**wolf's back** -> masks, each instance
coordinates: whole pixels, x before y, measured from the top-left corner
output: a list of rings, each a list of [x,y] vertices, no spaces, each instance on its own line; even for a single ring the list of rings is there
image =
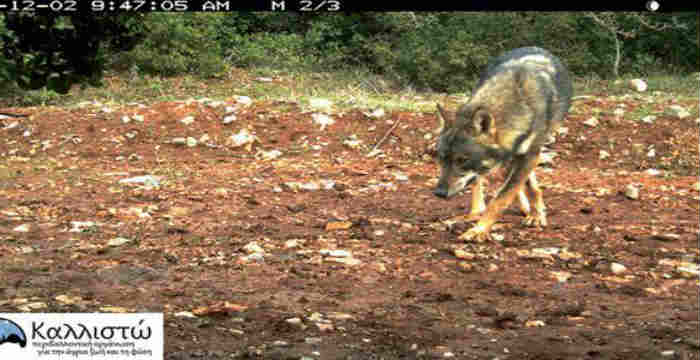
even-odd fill
[[[494,78],[499,74],[505,71],[509,71],[517,67],[525,67],[534,71],[545,71],[552,79],[553,91],[558,101],[553,105],[557,108],[555,112],[564,115],[568,112],[571,102],[573,91],[571,80],[568,71],[559,59],[548,51],[544,49],[536,47],[524,47],[512,50],[500,55],[492,60],[481,74],[475,92],[479,90],[487,81]],[[554,119],[559,122],[562,119]]]

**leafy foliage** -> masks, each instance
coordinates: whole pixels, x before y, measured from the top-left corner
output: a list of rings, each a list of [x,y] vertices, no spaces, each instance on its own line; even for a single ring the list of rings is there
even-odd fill
[[[387,12],[339,13],[240,12],[234,13],[141,14],[100,16],[95,14],[70,16],[19,14],[0,15],[0,81],[15,81],[26,89],[46,86],[64,92],[74,81],[98,84],[105,67],[120,68],[160,76],[169,76],[187,73],[207,77],[218,77],[224,72],[226,64],[242,67],[266,67],[282,70],[334,71],[342,68],[361,69],[394,80],[395,85],[425,89],[463,91],[470,88],[490,58],[509,49],[524,46],[540,46],[561,57],[575,75],[602,77],[670,73],[696,72],[700,65],[700,52],[698,48],[698,16],[694,13],[664,15],[622,13],[606,14],[607,27],[581,13],[549,13]],[[30,40],[38,37],[48,40],[40,42]]]
[[[123,15],[75,14],[67,16],[52,14],[41,15],[30,13],[8,13],[1,17],[0,36],[2,45],[2,60],[0,60],[0,77],[5,80],[14,81],[21,87],[27,89],[38,89],[45,86],[60,93],[66,93],[72,84],[86,82],[92,85],[98,85],[102,77],[105,62],[108,55],[102,45],[110,45],[113,52],[131,48],[136,42],[139,36],[131,29],[133,15]]]
[[[223,19],[223,14],[190,13],[182,14],[158,13],[149,13],[145,19],[144,26],[147,30],[144,40],[128,53],[121,57],[122,64],[146,73],[166,76],[170,76],[188,72],[197,74],[203,77],[211,77],[220,75],[225,69],[224,62],[222,58],[220,45],[216,40],[216,31]]]

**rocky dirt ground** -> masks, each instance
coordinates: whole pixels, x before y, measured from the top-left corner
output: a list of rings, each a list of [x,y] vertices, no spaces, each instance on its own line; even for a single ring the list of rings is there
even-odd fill
[[[165,359],[441,359],[699,359],[698,310],[699,211],[697,102],[679,102],[672,96],[635,95],[612,97],[597,95],[580,98],[548,151],[550,161],[537,168],[549,210],[548,228],[523,227],[516,205],[507,211],[494,228],[495,241],[465,244],[457,238],[471,224],[448,221],[469,209],[469,192],[446,201],[432,195],[438,172],[430,152],[435,114],[361,109],[334,111],[322,99],[308,106],[292,102],[267,102],[240,96],[223,99],[122,105],[86,103],[70,108],[2,109],[33,113],[30,118],[0,118],[0,312],[165,312]],[[674,104],[688,108],[691,115],[682,119],[665,109]],[[491,176],[490,190],[497,188],[503,174]]]

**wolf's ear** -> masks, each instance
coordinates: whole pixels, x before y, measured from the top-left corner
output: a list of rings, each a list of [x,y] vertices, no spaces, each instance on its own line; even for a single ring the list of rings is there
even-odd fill
[[[434,131],[434,133],[439,134],[443,132],[446,128],[448,128],[452,127],[452,118],[450,114],[444,109],[442,107],[440,104],[437,104],[439,125]]]
[[[492,134],[495,132],[495,128],[494,119],[488,111],[484,109],[478,109],[474,114],[472,118],[472,123],[474,131],[474,135],[477,136],[484,133]]]

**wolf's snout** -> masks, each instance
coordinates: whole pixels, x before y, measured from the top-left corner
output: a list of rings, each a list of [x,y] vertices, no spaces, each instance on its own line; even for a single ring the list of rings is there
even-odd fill
[[[447,198],[448,193],[447,189],[442,187],[437,187],[439,188],[434,189],[433,193],[438,197],[443,198]]]

